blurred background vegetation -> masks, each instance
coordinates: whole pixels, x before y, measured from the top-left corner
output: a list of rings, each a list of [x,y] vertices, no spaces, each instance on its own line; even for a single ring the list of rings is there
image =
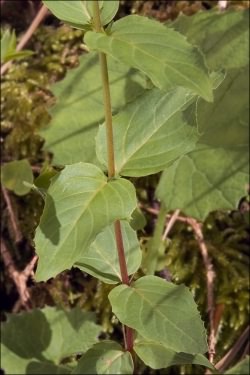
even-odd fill
[[[15,62],[1,78],[1,164],[14,160],[26,158],[30,161],[34,175],[38,176],[43,164],[52,162],[52,156],[43,150],[43,140],[37,131],[49,123],[50,117],[47,109],[55,102],[49,88],[53,83],[63,78],[69,69],[76,67],[79,61],[79,56],[85,53],[82,43],[83,32],[63,25],[53,15],[48,15],[29,41],[27,48],[34,51],[33,55]],[[207,218],[203,226],[204,237],[215,269],[215,318],[218,329],[216,362],[234,345],[248,324],[249,305],[248,298],[249,278],[249,206],[247,197],[243,197],[238,209],[231,212],[213,212]],[[35,283],[31,276],[28,281],[28,287],[31,294],[31,308],[47,305],[59,305],[65,307],[79,306],[87,310],[95,311],[103,328],[103,338],[122,338],[118,323],[112,315],[107,297],[112,286],[106,285],[75,268],[70,271],[66,271],[46,283]],[[191,288],[208,328],[208,316],[206,298],[206,273],[198,245],[191,227],[185,223],[177,222],[173,228],[165,245],[162,257],[162,262],[172,275],[173,281],[177,283],[183,283]],[[29,194],[19,197],[9,191],[9,197],[21,234],[20,240],[16,242],[5,199],[1,199],[2,220],[1,237],[5,242],[18,270],[22,271],[34,255],[32,239],[43,208],[43,198],[32,191]],[[139,14],[154,18],[162,22],[175,19],[181,12],[190,16],[199,11],[205,11],[218,6],[218,1],[168,1],[164,0],[146,1],[120,0],[121,6],[117,18],[130,14]],[[6,28],[14,29],[19,40],[32,21],[41,5],[39,1],[25,0],[1,1],[1,36]],[[143,231],[139,233],[142,246],[144,249],[154,229],[155,216],[146,209],[159,206],[154,197],[154,191],[159,175],[134,180],[137,187],[138,198],[144,208],[147,223]],[[1,319],[5,320],[7,312],[18,311],[23,308],[18,305],[18,293],[9,273],[1,260],[1,285],[0,289],[1,309]],[[141,371],[148,374],[174,374],[205,373],[203,368],[186,366],[181,369],[176,367],[165,370],[144,370],[142,365]],[[227,7],[239,9],[249,7],[249,1],[228,1]],[[248,350],[247,342],[234,359],[232,365]]]

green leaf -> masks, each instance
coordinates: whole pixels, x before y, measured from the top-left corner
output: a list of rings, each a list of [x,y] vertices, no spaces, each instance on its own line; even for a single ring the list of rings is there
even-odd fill
[[[175,89],[164,92],[157,89],[154,89],[141,96],[134,102],[128,105],[113,118],[113,129],[115,142],[116,172],[122,175],[129,176],[145,176],[162,170],[171,162],[193,149],[197,140],[196,129],[187,125],[183,119],[180,111],[185,108],[187,104],[194,100],[194,95],[186,89],[180,87]],[[106,135],[104,125],[102,125],[97,136],[97,155],[100,161],[107,166]]]
[[[9,162],[3,165],[1,169],[1,179],[4,186],[8,189],[13,191],[17,195],[21,196],[27,194],[31,190],[30,186],[23,184],[25,182],[31,185],[33,184],[33,175],[31,167],[27,159],[20,160]]]
[[[52,120],[50,126],[40,133],[45,139],[45,149],[55,154],[52,162],[63,165],[82,161],[96,163],[95,144],[95,137],[98,129],[98,125],[104,121],[104,116],[102,84],[97,54],[93,53],[80,57],[80,63],[79,67],[70,71],[62,81],[58,82],[52,87],[52,91],[57,100],[51,111]],[[108,64],[113,112],[116,112],[128,102],[133,100],[144,91],[146,83],[145,79],[141,74],[110,58],[108,58]]]
[[[175,285],[155,276],[146,276],[139,279],[130,286],[124,285],[117,286],[110,292],[109,297],[112,307],[114,313],[122,323],[134,329],[141,335],[147,339],[160,343],[177,352],[183,352],[191,354],[203,353],[207,351],[207,347],[205,330],[195,303],[191,293],[184,285]]]
[[[3,63],[7,62],[7,55],[12,52],[15,52],[16,46],[16,37],[14,29],[11,33],[9,29],[6,29],[3,34],[1,38],[1,63]]]
[[[241,361],[237,364],[225,372],[225,375],[233,375],[237,374],[244,375],[249,375],[250,361],[250,357],[249,356],[245,356],[247,357]]]
[[[214,103],[208,103],[201,99],[198,102],[196,108],[196,118],[198,129],[202,134],[199,143],[206,144],[216,147],[233,148],[242,148],[243,153],[247,147],[248,149],[249,131],[249,66],[242,69],[235,69],[229,70],[226,74],[226,78],[220,86],[215,92],[215,99]]]
[[[1,339],[2,345],[1,351],[2,367],[7,374],[42,374],[46,373],[54,367],[53,373],[63,374],[64,373],[69,373],[67,367],[59,366],[62,359],[71,355],[87,351],[97,341],[97,337],[102,329],[94,323],[94,318],[93,314],[84,312],[78,308],[68,311],[47,307],[45,309],[22,313],[9,315],[7,322],[2,323]]]
[[[22,59],[26,57],[30,56],[34,54],[34,52],[29,50],[24,50],[20,51],[15,51],[11,52],[6,55],[5,56],[5,62],[12,60],[17,60]]]
[[[105,228],[102,232],[98,234],[94,242],[93,241],[88,250],[79,258],[75,264],[75,266],[108,284],[115,284],[122,281],[120,270],[117,247],[115,237],[114,226],[113,224]],[[135,232],[126,221],[121,221],[123,241],[127,264],[128,274],[131,275],[137,271],[141,263],[142,256],[138,240]]]
[[[190,43],[198,45],[206,57],[206,62],[211,70],[216,70],[221,68],[225,69],[238,68],[247,65],[249,60],[249,13],[247,9],[237,11],[233,9],[225,12],[219,12],[215,10],[203,12],[199,12],[192,16],[186,16],[182,14],[171,24],[176,30],[184,34]]]
[[[99,4],[101,20],[101,24],[104,25],[108,24],[113,19],[117,12],[119,8],[119,0],[99,0]],[[92,18],[93,18],[93,1],[91,0],[90,1],[86,1],[88,10]]]
[[[147,222],[145,217],[141,210],[138,208],[136,208],[132,214],[132,219],[131,217],[130,225],[135,231],[140,230],[144,228]]]
[[[57,375],[66,374],[70,374],[72,373],[72,369],[68,367],[60,365],[54,365],[53,363],[44,361],[42,362],[34,361],[30,361],[32,362],[29,362],[26,368],[26,373],[24,374],[34,375],[38,374],[43,375],[49,375],[53,374],[54,375],[59,374]],[[17,372],[17,374],[21,374],[19,373]]]
[[[179,353],[167,347],[162,343],[151,340],[147,340],[141,337],[135,339],[134,345],[134,349],[137,354],[144,363],[148,366],[154,369],[158,369],[165,368],[176,365],[195,364],[201,365],[209,368],[213,370],[214,367],[203,354],[198,354],[194,355],[185,353]]]
[[[128,65],[138,69],[144,73],[153,81],[154,85],[162,89],[170,88],[177,85],[191,89],[196,94],[200,95],[210,102],[213,98],[212,89],[203,57],[195,47],[191,46],[181,34],[155,21],[140,16],[133,15],[122,18],[114,23],[109,34],[88,31],[85,36],[85,41],[89,48],[106,53]]]
[[[156,192],[157,197],[163,201],[170,210],[179,208],[187,214],[200,220],[204,220],[210,211],[217,210],[235,209],[240,198],[246,194],[246,188],[248,180],[248,171],[247,173],[248,160],[244,159],[238,152],[221,148],[214,148],[204,146],[191,153],[186,155],[177,161],[166,170],[164,172],[162,176]]]
[[[87,30],[91,28],[92,18],[92,1],[78,0],[62,1],[64,0],[43,0],[43,2],[54,15],[58,18],[64,22],[69,24],[73,27],[80,29]],[[119,7],[119,0],[113,0],[105,1],[99,0],[99,5],[101,21],[102,25],[105,25],[111,21],[117,12]]]
[[[202,134],[196,149],[178,160],[164,171],[156,192],[158,198],[162,200],[170,210],[179,208],[189,215],[203,221],[210,211],[220,209],[235,209],[240,198],[246,194],[246,188],[249,178],[249,151],[248,147],[249,131],[249,98],[247,94],[242,96],[242,92],[249,92],[248,81],[248,68],[230,70],[221,86],[216,90],[214,103],[210,104],[200,100],[197,104],[194,115],[195,119],[194,127],[197,127]],[[187,111],[190,124],[190,107]]]
[[[118,343],[111,341],[104,341],[94,345],[94,346],[83,355],[79,361],[77,368],[73,370],[72,374],[91,374],[95,375],[114,374],[122,374],[126,375],[133,374],[133,360],[131,354],[128,352],[124,352],[122,348]]]
[[[39,176],[34,180],[34,183],[38,188],[46,190],[48,189],[52,178],[59,173],[59,172],[50,165],[45,165],[40,172]]]
[[[39,226],[36,231],[35,239],[36,249],[39,256],[38,267],[36,275],[36,279],[40,281],[53,277],[62,271],[69,268],[86,252],[98,233],[117,219],[122,219],[129,220],[132,213],[136,206],[136,196],[134,187],[129,181],[119,178],[108,181],[107,178],[100,169],[91,164],[85,163],[78,163],[72,165],[66,166],[64,170],[52,179],[50,186],[48,190],[44,209]]]
[[[45,164],[41,171],[39,176],[34,180],[34,184],[32,186],[33,190],[41,195],[44,200],[46,199],[46,194],[52,178],[53,177],[59,172],[50,165]]]

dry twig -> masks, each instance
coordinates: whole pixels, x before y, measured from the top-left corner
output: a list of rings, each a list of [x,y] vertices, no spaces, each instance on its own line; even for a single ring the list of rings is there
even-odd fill
[[[244,351],[242,357],[244,357],[246,353],[245,354],[246,350],[245,351],[244,349],[244,345],[246,345],[246,349],[249,345],[248,340],[249,340],[250,326],[247,326],[233,346],[231,348],[224,356],[215,366],[216,369],[221,372],[224,372],[230,365],[242,350],[243,349]],[[209,375],[212,374],[211,371],[207,370],[205,375]]]
[[[48,10],[44,4],[40,9],[33,21],[20,40],[16,48],[16,51],[20,51],[27,43],[39,25],[48,13]],[[1,76],[9,69],[13,61],[9,61],[7,62],[1,66],[1,68],[0,72]]]
[[[215,275],[212,263],[210,258],[208,254],[208,250],[204,240],[202,229],[202,224],[198,222],[192,218],[188,218],[188,222],[192,227],[195,233],[196,238],[198,242],[206,271],[207,298],[207,309],[209,316],[210,329],[209,338],[209,359],[212,364],[214,360],[215,351],[216,337],[214,323],[214,281]]]
[[[20,299],[20,305],[24,306],[27,310],[29,308],[28,303],[30,296],[27,286],[27,282],[28,278],[32,275],[34,267],[38,258],[36,255],[32,259],[25,268],[24,270],[20,271],[17,270],[15,266],[12,258],[3,238],[1,238],[1,255],[5,266],[18,291]]]
[[[9,196],[8,192],[3,186],[2,188],[2,192],[6,205],[9,215],[10,221],[15,237],[15,242],[17,243],[21,241],[22,239],[22,235],[17,222],[12,204],[11,199]]]
[[[178,208],[172,215],[169,220],[166,226],[162,239],[163,241],[167,238],[170,231],[174,225],[177,219],[178,219],[178,214],[179,216],[180,211]]]

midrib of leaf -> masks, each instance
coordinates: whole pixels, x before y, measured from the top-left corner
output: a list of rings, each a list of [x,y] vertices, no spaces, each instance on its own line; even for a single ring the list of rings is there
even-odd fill
[[[106,365],[107,366],[103,367],[104,371],[109,369],[118,358],[119,360],[119,357],[122,357],[124,353],[127,353],[125,352],[118,352],[116,356],[114,357],[112,357],[111,362],[109,359],[110,363],[106,363]]]
[[[100,248],[96,245],[94,245],[95,249],[103,260],[104,260],[106,264],[108,264],[113,271],[116,276],[120,279],[120,275],[118,271],[117,273],[117,270],[107,257],[106,258]],[[97,259],[96,257],[92,257],[92,258],[88,256],[88,259],[93,259],[93,260]],[[89,266],[84,264],[86,263],[82,262],[84,263],[80,263],[86,266],[87,267]]]
[[[138,106],[135,110],[132,116],[128,126],[123,136],[122,143],[123,165],[122,163],[119,169],[122,170],[124,166],[128,161],[134,155],[142,148],[145,146],[145,145],[159,130],[163,125],[165,123],[179,111],[184,106],[193,99],[194,95],[187,100],[174,110],[168,117],[164,118],[160,124],[156,128],[156,119],[155,121],[157,107],[154,108],[154,130],[147,136],[149,137],[144,137],[141,143],[139,145],[137,142],[137,146],[136,150],[131,152],[130,154],[126,153],[125,149],[126,145],[127,134],[131,125],[132,121],[138,110],[140,110],[141,106]],[[164,101],[171,93],[175,91],[176,90],[171,90],[171,91],[164,95],[160,102],[157,104],[160,105],[161,101]],[[170,136],[176,132],[174,131],[170,133],[166,136]]]
[[[181,336],[186,336],[190,341],[196,345],[197,344],[195,340],[191,337],[190,336],[185,334],[185,332],[180,329],[177,325],[166,317],[159,309],[155,308],[156,309],[152,308],[155,306],[151,303],[151,301],[146,298],[143,294],[139,293],[138,289],[134,288],[133,288],[135,291],[142,299],[148,303],[148,304],[152,309],[155,312],[164,320],[168,322],[174,327],[181,333]],[[156,291],[155,293],[157,293]]]
[[[87,17],[88,19],[92,19],[91,18],[90,14],[89,14],[86,6],[84,2],[82,1],[80,1],[80,4],[82,8],[83,12]]]

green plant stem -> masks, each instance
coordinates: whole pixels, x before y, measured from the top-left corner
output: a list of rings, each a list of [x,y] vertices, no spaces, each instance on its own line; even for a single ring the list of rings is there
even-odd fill
[[[99,52],[99,56],[101,71],[103,86],[103,95],[105,114],[105,120],[106,134],[107,144],[108,166],[108,177],[111,178],[115,176],[115,169],[114,146],[113,136],[112,119],[112,115],[111,98],[109,84],[109,80],[106,54]],[[104,32],[101,24],[99,6],[97,0],[93,2],[93,11],[94,9],[93,19],[96,32]]]
[[[114,148],[114,144],[112,122],[112,114],[111,99],[106,54],[100,52],[99,55],[102,79],[103,89],[103,93],[105,113],[105,119],[106,133],[107,143],[108,165],[108,177],[112,179],[115,175],[115,165]],[[125,254],[122,234],[120,221],[119,220],[114,223],[115,235],[122,281],[123,284],[129,285],[130,283],[128,274]],[[94,0],[93,3],[93,19],[95,30],[98,32],[104,32],[101,24],[100,13],[99,9],[98,0]],[[132,352],[133,350],[133,331],[130,327],[124,326],[124,338],[126,350]]]

